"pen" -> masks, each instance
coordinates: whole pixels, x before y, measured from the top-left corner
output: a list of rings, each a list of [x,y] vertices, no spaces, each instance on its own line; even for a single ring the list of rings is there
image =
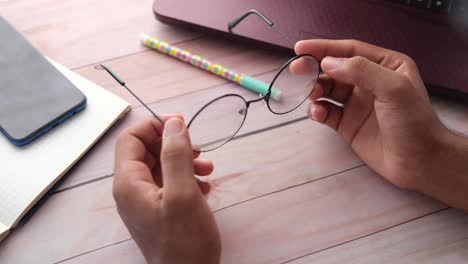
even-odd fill
[[[140,38],[143,43],[148,46],[172,57],[191,64],[199,68],[203,69],[230,81],[236,83],[245,88],[264,95],[267,93],[270,85],[247,75],[235,73],[235,72],[218,64],[214,64],[198,55],[194,55],[187,51],[173,46],[168,43],[146,35],[141,33]],[[275,100],[280,100],[281,96],[281,91],[273,87],[271,93],[271,98]]]

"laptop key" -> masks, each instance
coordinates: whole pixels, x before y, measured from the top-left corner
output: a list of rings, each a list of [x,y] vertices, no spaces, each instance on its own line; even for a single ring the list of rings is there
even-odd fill
[[[468,19],[468,1],[464,0],[455,0],[457,1],[453,1],[450,11],[453,15],[457,17],[464,18],[466,23]]]
[[[452,0],[432,0],[430,4],[430,8],[434,11],[444,13],[448,13],[451,6],[451,4]]]
[[[428,0],[411,0],[409,4],[414,7],[421,8],[429,8],[430,4],[430,1]]]

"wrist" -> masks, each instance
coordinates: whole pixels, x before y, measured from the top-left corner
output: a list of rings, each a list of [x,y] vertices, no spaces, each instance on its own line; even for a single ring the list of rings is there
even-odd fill
[[[467,160],[468,154],[468,140],[445,129],[434,141],[434,147],[426,160],[426,164],[418,177],[420,181],[414,189],[417,191],[424,193],[444,202],[448,205],[468,210],[468,201],[465,197],[466,190],[468,190],[468,164]]]

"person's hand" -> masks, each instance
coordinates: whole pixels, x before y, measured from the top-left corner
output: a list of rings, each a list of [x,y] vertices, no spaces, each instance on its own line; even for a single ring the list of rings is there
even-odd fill
[[[219,233],[212,213],[209,208],[203,195],[208,191],[206,184],[198,183],[194,175],[204,176],[210,174],[213,169],[211,161],[201,159],[193,152],[187,130],[181,119],[172,117],[165,122],[164,129],[162,124],[153,118],[125,131],[119,136],[116,147],[115,168],[115,177],[113,187],[113,192],[118,211],[129,231],[149,263],[201,263],[205,264],[219,263],[221,247]]]
[[[311,102],[308,111],[310,118],[334,129],[348,141],[356,153],[371,168],[399,187],[425,192],[449,202],[451,199],[436,193],[443,184],[440,179],[432,178],[435,171],[442,173],[451,166],[447,163],[443,164],[447,159],[444,154],[460,160],[462,152],[454,153],[450,148],[455,149],[458,142],[456,138],[441,122],[432,109],[428,95],[415,63],[412,59],[403,54],[357,41],[347,40],[307,40],[296,43],[295,50],[297,54],[311,54],[320,61],[323,73],[310,97]],[[342,108],[319,98],[328,98],[343,104]],[[300,63],[291,67],[300,67]],[[436,165],[443,169],[435,169]]]

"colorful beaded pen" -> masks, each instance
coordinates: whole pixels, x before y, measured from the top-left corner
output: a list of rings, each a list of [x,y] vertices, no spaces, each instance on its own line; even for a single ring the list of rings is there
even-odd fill
[[[194,55],[187,51],[173,46],[166,42],[148,36],[141,33],[140,37],[143,43],[148,46],[170,56],[191,64],[199,68],[203,69],[228,80],[237,83],[241,86],[264,96],[268,91],[270,85],[244,74],[239,74],[218,64],[214,64],[198,55]],[[281,91],[275,88],[273,88],[271,92],[271,98],[275,100],[280,100],[281,96]]]

